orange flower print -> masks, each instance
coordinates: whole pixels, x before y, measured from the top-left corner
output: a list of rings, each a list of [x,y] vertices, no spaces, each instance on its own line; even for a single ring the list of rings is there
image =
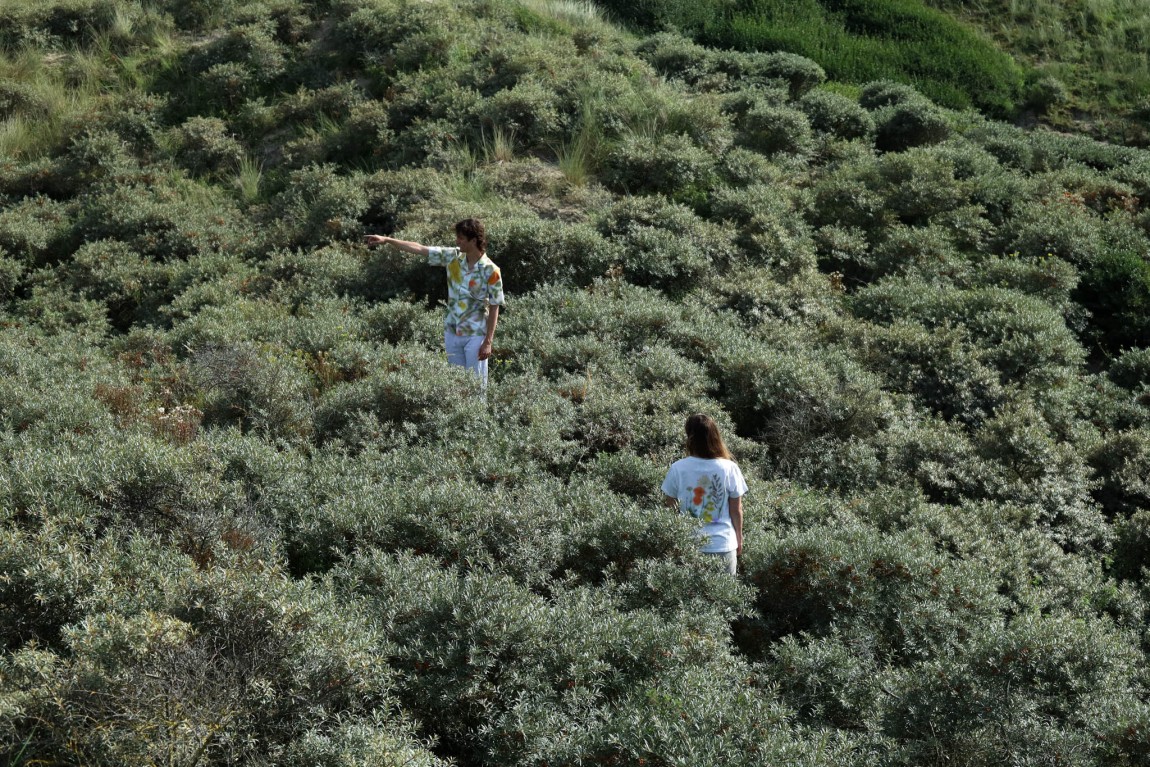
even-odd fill
[[[698,506],[702,504],[705,493],[705,489],[701,486],[694,488],[693,505]]]
[[[446,329],[460,336],[481,335],[485,332],[489,308],[503,304],[504,300],[499,270],[485,255],[471,268],[465,268],[466,257],[458,248],[443,248],[433,247],[428,249],[428,264],[446,266],[448,282],[448,307],[444,324]]]

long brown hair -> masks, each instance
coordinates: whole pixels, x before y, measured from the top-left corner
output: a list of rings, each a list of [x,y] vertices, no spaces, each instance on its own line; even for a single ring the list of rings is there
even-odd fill
[[[687,451],[690,456],[709,459],[720,458],[731,460],[732,457],[723,440],[716,424],[712,418],[704,414],[694,414],[687,418],[685,426]]]

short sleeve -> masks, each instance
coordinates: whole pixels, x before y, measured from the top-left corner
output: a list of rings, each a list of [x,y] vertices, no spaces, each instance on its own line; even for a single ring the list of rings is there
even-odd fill
[[[741,497],[747,493],[748,487],[740,469],[737,464],[732,463],[727,474],[727,490],[728,498],[737,498]]]
[[[675,470],[673,466],[668,472],[661,486],[662,492],[667,496],[675,498],[678,498],[678,490],[677,483],[674,476],[675,474]]]
[[[488,301],[490,305],[504,305],[504,295],[500,269],[494,265],[491,273],[487,279],[487,289]]]
[[[457,258],[459,254],[459,248],[433,246],[428,248],[428,264],[434,266],[445,266],[453,260]]]

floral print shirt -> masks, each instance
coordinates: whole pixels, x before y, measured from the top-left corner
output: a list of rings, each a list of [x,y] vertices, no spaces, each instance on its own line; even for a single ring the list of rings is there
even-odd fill
[[[429,247],[428,252],[428,264],[446,267],[448,295],[444,330],[459,336],[485,336],[489,306],[504,305],[504,296],[500,270],[484,253],[472,268],[467,265],[466,254],[456,247]]]
[[[729,499],[743,497],[748,488],[740,469],[733,461],[721,458],[711,459],[689,457],[677,461],[671,466],[662,485],[663,493],[678,500],[681,513],[696,519],[700,525],[698,534],[702,541],[701,551],[708,553],[723,553],[736,550],[738,545],[735,530],[729,514]]]

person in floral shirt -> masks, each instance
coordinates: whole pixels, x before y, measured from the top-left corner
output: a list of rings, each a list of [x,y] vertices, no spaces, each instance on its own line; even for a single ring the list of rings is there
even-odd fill
[[[487,240],[484,226],[478,219],[470,218],[456,223],[456,247],[436,247],[379,235],[367,235],[364,240],[370,245],[384,244],[427,258],[429,265],[445,267],[448,291],[445,324],[445,345],[449,363],[465,367],[475,372],[486,389],[488,365],[495,331],[504,297],[500,270],[486,255]]]
[[[673,463],[662,484],[666,505],[698,521],[698,531],[702,552],[719,559],[730,574],[735,575],[743,547],[743,500],[748,488],[739,466],[734,462],[713,419],[704,414],[694,414],[687,419],[685,425],[686,445],[688,456]]]

